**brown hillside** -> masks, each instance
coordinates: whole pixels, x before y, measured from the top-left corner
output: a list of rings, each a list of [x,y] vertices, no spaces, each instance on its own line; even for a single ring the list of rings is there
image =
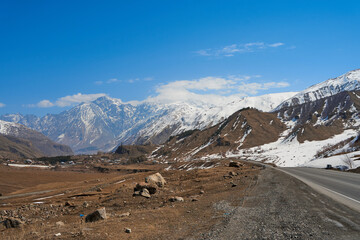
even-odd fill
[[[12,136],[8,136],[0,135],[0,159],[12,159],[31,158],[35,158],[43,156],[43,155],[39,150],[34,147],[33,146],[31,142],[26,140],[20,139]]]
[[[277,140],[280,133],[284,131],[286,127],[276,116],[274,113],[266,113],[253,109],[243,109],[233,114],[229,118],[218,124],[202,131],[199,130],[189,131],[169,139],[169,140],[164,146],[154,153],[153,157],[164,157],[167,159],[177,159],[198,158],[206,155],[217,154],[224,154],[229,151],[233,151],[265,144],[272,142]]]

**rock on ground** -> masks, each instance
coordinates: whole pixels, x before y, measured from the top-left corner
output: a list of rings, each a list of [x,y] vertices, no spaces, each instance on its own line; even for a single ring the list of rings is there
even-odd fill
[[[171,202],[184,202],[184,199],[181,197],[175,196],[177,197],[172,197],[168,200]]]
[[[135,186],[134,191],[143,191],[141,190],[146,189],[148,190],[150,194],[155,194],[157,190],[157,188],[156,190],[157,185],[149,183],[141,182],[142,183],[137,183],[136,188]]]
[[[3,222],[4,226],[7,228],[18,228],[24,223],[21,220],[13,218],[8,218],[4,221]]]
[[[61,227],[62,227],[66,224],[63,223],[65,222],[60,221],[56,222],[56,226]]]
[[[151,197],[149,192],[145,187],[144,190],[143,188],[141,192],[140,190],[140,195],[146,198],[150,198]]]
[[[240,168],[242,166],[244,166],[240,163],[238,162],[230,162],[229,165],[229,167],[233,167]]]
[[[159,187],[163,187],[166,183],[165,179],[164,179],[160,173],[156,173],[154,174],[153,174],[145,178],[145,182],[148,183],[153,183],[157,185]]]
[[[86,216],[85,221],[86,222],[93,222],[106,219],[106,212],[105,207],[98,209],[94,212]]]

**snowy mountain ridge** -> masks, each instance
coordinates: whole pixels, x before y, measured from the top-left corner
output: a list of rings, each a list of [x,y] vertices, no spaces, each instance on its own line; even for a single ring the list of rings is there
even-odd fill
[[[240,109],[250,107],[258,109],[264,112],[278,112],[278,116],[284,121],[299,118],[307,122],[309,109],[313,109],[318,122],[332,121],[340,115],[346,117],[351,115],[358,101],[355,93],[348,95],[340,94],[346,91],[355,91],[360,89],[360,70],[354,70],[343,75],[312,86],[298,94],[294,92],[271,94],[253,97],[234,96],[205,100],[198,101],[190,100],[164,103],[155,98],[150,98],[144,101],[127,103],[123,102],[119,99],[103,96],[91,102],[80,104],[66,111],[56,114],[49,114],[41,118],[33,115],[11,114],[0,116],[0,119],[21,124],[44,134],[54,141],[71,146],[76,153],[93,153],[99,151],[112,151],[120,144],[162,144],[170,137],[188,130],[198,129],[202,130],[219,123]],[[343,106],[336,106],[338,101],[342,102]],[[327,98],[326,102],[318,101]],[[300,104],[304,107],[299,108]]]
[[[11,133],[16,134],[18,133],[19,128],[25,127],[20,124],[19,124],[12,122],[8,122],[1,120],[0,121],[0,134],[6,135],[10,135]]]
[[[229,101],[220,102],[217,104],[213,104],[201,102],[184,102],[162,103],[154,101],[144,101],[137,104],[125,103],[118,99],[112,98],[105,96],[88,103],[83,103],[59,114],[49,114],[41,118],[31,115],[12,114],[0,116],[0,119],[7,121],[19,123],[41,132],[53,140],[59,143],[69,145],[78,153],[89,153],[99,151],[110,151],[120,144],[156,143],[157,144],[165,141],[171,136],[192,129],[202,129],[215,124],[222,120],[241,108],[252,107],[265,111],[269,111],[286,99],[296,94],[295,92],[272,94],[254,97],[234,97]]]
[[[360,68],[349,72],[338,77],[326,80],[326,81],[316,84],[300,92],[291,98],[285,101],[273,110],[276,111],[282,108],[297,105],[312,101],[316,101],[316,100],[331,96],[344,91],[352,91],[360,89]]]

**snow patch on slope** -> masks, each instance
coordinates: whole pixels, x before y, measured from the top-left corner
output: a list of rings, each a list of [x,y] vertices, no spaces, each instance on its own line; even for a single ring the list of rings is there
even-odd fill
[[[349,138],[357,136],[358,133],[355,130],[349,129],[340,134],[328,139],[320,141],[306,141],[303,143],[299,143],[296,137],[290,141],[283,141],[284,139],[280,138],[278,141],[261,146],[249,149],[249,150],[253,152],[249,157],[252,160],[265,160],[265,162],[270,162],[282,167],[293,167],[302,165],[311,161],[314,157],[318,151],[329,144],[335,144],[339,142],[343,141]]]

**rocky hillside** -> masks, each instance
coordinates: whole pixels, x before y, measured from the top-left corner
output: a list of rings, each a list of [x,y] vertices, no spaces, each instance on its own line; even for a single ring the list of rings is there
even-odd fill
[[[249,148],[269,143],[278,140],[278,136],[286,129],[286,125],[279,120],[275,113],[265,113],[255,109],[246,108],[235,113],[220,123],[204,130],[196,130],[188,131],[176,136],[170,138],[163,146],[153,153],[154,158],[174,160],[186,160],[197,159],[203,157],[210,157],[213,155],[227,156],[225,155],[230,152],[237,152],[241,149]]]
[[[31,148],[34,155],[38,156],[39,154],[42,156],[51,156],[68,155],[72,155],[73,153],[70,147],[60,144],[54,142],[42,134],[34,130],[28,128],[20,124],[15,123],[7,122],[0,120],[0,133],[1,135],[14,143],[18,143],[21,145],[25,145]]]
[[[346,129],[351,128],[358,129],[358,124],[360,105],[360,91],[345,91],[328,97],[313,101],[304,103],[300,105],[296,105],[288,107],[284,107],[276,112],[279,118],[283,119],[283,121],[291,121],[295,123],[295,125],[289,135],[289,137],[296,135],[299,142],[318,140],[324,140],[341,133]]]
[[[14,159],[33,158],[37,158],[43,156],[43,155],[39,150],[34,147],[30,141],[28,141],[11,136],[7,136],[3,135],[0,134],[0,159]]]

